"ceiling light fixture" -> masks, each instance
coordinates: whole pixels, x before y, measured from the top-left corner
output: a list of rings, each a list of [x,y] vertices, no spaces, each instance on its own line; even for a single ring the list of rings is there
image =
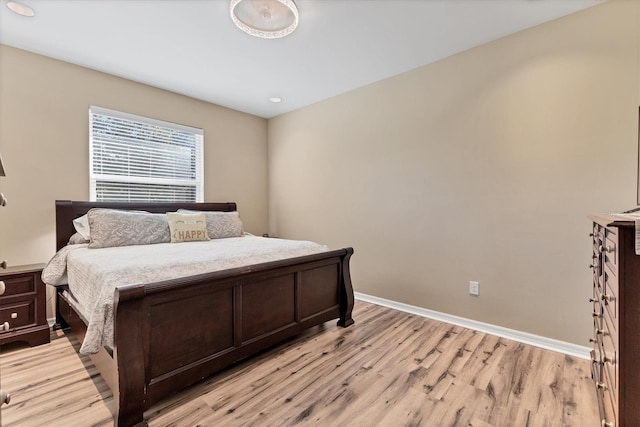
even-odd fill
[[[270,100],[272,103],[280,103],[282,100],[282,98],[278,97],[271,97]]]
[[[268,39],[285,37],[293,32],[298,25],[299,19],[297,6],[293,0],[231,0],[230,7],[230,12],[231,18],[235,25],[243,31],[253,36]]]
[[[14,1],[7,1],[6,5],[11,11],[19,15],[27,17],[31,17],[35,16],[35,11],[30,7],[22,3]]]

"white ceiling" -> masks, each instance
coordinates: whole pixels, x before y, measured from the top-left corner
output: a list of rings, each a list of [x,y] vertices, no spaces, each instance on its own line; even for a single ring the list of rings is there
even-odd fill
[[[22,0],[37,12],[34,18],[20,17],[6,9],[6,0],[0,0],[0,43],[16,47],[267,118],[287,112],[429,63],[521,30],[598,4],[602,0],[296,0],[300,15],[300,25],[293,34],[282,39],[264,40],[247,35],[234,26],[229,15],[229,0]],[[268,99],[274,96],[282,97],[283,102],[273,105]]]

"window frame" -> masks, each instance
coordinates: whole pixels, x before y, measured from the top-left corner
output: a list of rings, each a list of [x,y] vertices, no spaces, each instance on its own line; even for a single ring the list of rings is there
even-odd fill
[[[97,182],[102,181],[143,184],[172,185],[193,185],[195,188],[195,202],[204,202],[204,130],[202,129],[123,112],[91,105],[89,108],[89,160],[89,201],[96,201],[97,195]],[[145,124],[146,125],[157,126],[179,131],[193,133],[196,137],[195,152],[195,162],[196,176],[195,180],[183,179],[155,178],[145,177],[138,177],[131,175],[113,175],[94,173],[94,137],[93,126],[94,114],[102,115]]]

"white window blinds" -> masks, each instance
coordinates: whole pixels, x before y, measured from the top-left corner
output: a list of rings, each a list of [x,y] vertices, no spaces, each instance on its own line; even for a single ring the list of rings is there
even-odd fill
[[[99,201],[199,202],[203,201],[203,160],[203,130],[92,106],[89,110],[90,140],[90,200]]]

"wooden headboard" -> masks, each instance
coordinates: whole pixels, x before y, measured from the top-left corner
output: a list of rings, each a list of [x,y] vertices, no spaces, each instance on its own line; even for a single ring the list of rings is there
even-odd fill
[[[238,210],[235,202],[216,203],[163,203],[141,202],[98,202],[78,201],[56,200],[56,250],[59,250],[67,244],[70,238],[75,232],[73,220],[83,215],[93,208],[102,208],[128,210],[143,210],[148,212],[157,213],[174,212],[179,209],[185,209],[205,211],[217,211],[230,212]]]

